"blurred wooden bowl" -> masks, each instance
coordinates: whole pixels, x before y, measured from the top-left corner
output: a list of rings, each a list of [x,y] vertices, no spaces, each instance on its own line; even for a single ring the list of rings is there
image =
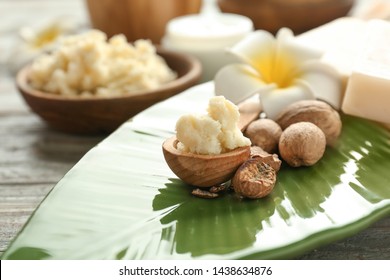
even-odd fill
[[[354,0],[265,0],[218,0],[218,5],[223,12],[240,14],[249,17],[253,22],[256,29],[263,29],[275,34],[281,27],[288,27],[296,34],[298,34],[324,24],[337,18],[345,16],[350,10],[354,4]]]
[[[199,12],[202,0],[120,0],[86,0],[89,16],[93,27],[102,30],[110,37],[116,34],[125,34],[129,41],[134,41],[138,39],[150,39],[154,44],[159,44],[165,32],[165,26],[170,19],[180,16]]]
[[[172,96],[196,84],[200,78],[201,70],[200,62],[192,56],[158,48],[158,54],[162,56],[166,61],[170,68],[178,74],[178,78],[170,82],[163,85],[157,89],[127,95],[120,97],[66,97],[43,92],[33,89],[30,85],[28,80],[29,74],[29,65],[18,72],[16,79],[17,87],[30,108],[52,127],[58,130],[70,133],[83,134],[92,134],[109,133],[113,131],[130,118],[145,109],[156,103]]]

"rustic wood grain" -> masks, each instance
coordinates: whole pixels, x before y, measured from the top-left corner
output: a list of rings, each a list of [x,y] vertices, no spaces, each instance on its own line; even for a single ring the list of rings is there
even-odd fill
[[[388,217],[375,223],[367,229],[351,237],[345,239],[317,249],[307,253],[298,258],[300,259],[335,260],[390,260],[390,240],[389,236],[390,226],[390,218]]]
[[[14,78],[8,71],[6,66],[7,58],[16,32],[21,25],[31,23],[38,19],[65,13],[78,17],[78,21],[85,22],[87,19],[82,0],[63,0],[59,1],[41,0],[1,0],[0,5],[0,17],[2,21],[0,28],[0,173],[0,255],[4,252],[39,204],[52,188],[79,159],[105,137],[88,137],[74,136],[54,131],[46,126],[38,117],[31,112],[20,97],[14,86]],[[368,228],[353,236],[306,253],[298,259],[390,259],[390,216],[375,223]]]
[[[15,184],[11,185],[2,183],[0,186],[0,226],[0,252],[3,253],[11,241],[21,229],[35,209],[46,195],[52,189],[52,184],[35,184],[29,183],[24,185],[22,184]]]

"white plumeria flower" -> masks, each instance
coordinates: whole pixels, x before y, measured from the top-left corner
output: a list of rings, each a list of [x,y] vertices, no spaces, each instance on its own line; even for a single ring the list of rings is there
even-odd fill
[[[269,119],[275,119],[286,106],[296,101],[307,99],[320,99],[330,104],[336,109],[340,109],[341,99],[341,79],[337,71],[319,60],[322,54],[297,44],[294,39],[294,35],[290,29],[284,28],[277,33],[276,38],[269,32],[261,30],[253,32],[229,50],[231,54],[235,55],[242,63],[227,65],[218,72],[214,78],[216,95],[222,95],[236,104],[258,93],[263,109]]]
[[[21,68],[32,61],[42,53],[49,52],[56,48],[60,39],[65,36],[76,33],[79,25],[71,19],[66,17],[60,17],[52,20],[35,23],[33,26],[26,26],[21,28],[19,32],[20,38],[15,42],[16,44],[11,53],[7,63],[11,72],[16,73]]]
[[[33,26],[25,26],[21,28],[20,33],[20,37],[32,48],[36,49],[40,49],[49,45],[55,42],[58,38],[60,36],[67,33],[74,28],[73,23],[64,18],[55,19],[48,21],[40,22]]]

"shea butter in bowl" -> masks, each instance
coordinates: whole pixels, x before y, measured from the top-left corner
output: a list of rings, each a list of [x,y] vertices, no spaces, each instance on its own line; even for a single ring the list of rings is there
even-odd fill
[[[197,59],[190,56],[156,47],[145,41],[140,42],[137,50],[126,45],[122,36],[109,42],[116,47],[111,48],[105,44],[89,42],[87,38],[76,37],[68,39],[66,48],[59,48],[57,58],[53,59],[54,52],[41,59],[45,67],[41,68],[33,64],[27,66],[20,71],[16,78],[17,87],[30,108],[53,128],[65,132],[79,134],[91,134],[110,133],[133,116],[154,104],[172,96],[196,84],[200,78],[201,66]],[[124,59],[129,55],[137,55],[136,62]],[[153,58],[149,57],[151,50],[153,51]],[[113,63],[112,67],[101,67]],[[160,79],[166,80],[157,85]],[[74,57],[74,53],[81,54]],[[162,68],[160,64],[169,68]],[[99,83],[102,78],[105,82]]]
[[[164,157],[166,162],[175,175],[187,184],[198,187],[211,187],[229,181],[241,164],[245,162],[250,156],[250,151],[251,141],[242,134],[249,123],[258,118],[261,111],[261,107],[258,101],[254,102],[252,101],[244,102],[237,106],[227,100],[222,96],[214,96],[209,101],[209,105],[207,109],[207,115],[191,114],[184,115],[179,118],[176,124],[176,134],[164,141],[162,148]]]

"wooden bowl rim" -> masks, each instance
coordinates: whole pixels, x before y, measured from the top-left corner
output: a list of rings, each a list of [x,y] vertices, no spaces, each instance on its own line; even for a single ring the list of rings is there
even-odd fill
[[[179,142],[175,135],[163,141],[163,149],[167,152],[178,157],[184,157],[196,159],[207,160],[212,160],[221,159],[229,157],[238,156],[244,153],[250,152],[250,146],[239,147],[231,151],[223,153],[216,155],[206,155],[190,153],[182,152],[178,150],[175,148],[178,142]]]
[[[48,93],[32,88],[28,82],[28,74],[32,65],[30,63],[17,72],[16,81],[17,87],[21,90],[23,94],[27,94],[39,98],[49,100],[73,102],[86,102],[114,100],[134,99],[154,96],[164,92],[168,92],[176,88],[179,88],[199,79],[201,74],[202,69],[201,64],[194,56],[179,52],[168,50],[161,47],[157,47],[157,53],[165,59],[167,56],[172,55],[179,59],[180,63],[189,65],[189,70],[174,80],[162,85],[156,89],[139,91],[133,93],[129,93],[122,96],[106,97],[108,96],[94,96],[90,97],[72,96],[65,96]],[[177,70],[170,68],[174,71]]]
[[[311,1],[305,2],[300,3],[302,2],[297,3],[289,1],[283,0],[274,0],[274,4],[279,6],[294,7],[300,8],[313,7],[319,8],[328,7],[337,4],[337,6],[353,5],[351,4],[353,4],[355,0],[329,0],[318,2]]]
[[[270,4],[278,7],[280,6],[284,6],[287,8],[321,8],[328,7],[333,5],[338,7],[351,6],[354,4],[355,0],[329,0],[318,2],[311,1],[305,2],[301,2],[297,3],[292,1],[280,0],[273,0],[275,1],[271,1],[268,3],[263,3],[260,1],[259,5],[266,4]],[[218,5],[223,5],[223,2],[235,2],[231,0],[218,0]],[[239,4],[248,4],[248,2],[252,4],[257,1],[254,0],[250,1],[241,1],[244,2]]]

